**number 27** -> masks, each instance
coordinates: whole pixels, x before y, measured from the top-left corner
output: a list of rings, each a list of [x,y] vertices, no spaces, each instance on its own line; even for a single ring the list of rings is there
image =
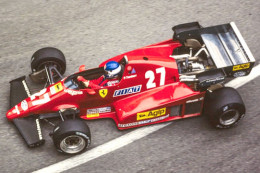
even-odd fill
[[[148,79],[149,79],[146,85],[147,89],[153,88],[156,87],[156,83],[154,82],[155,78],[155,75],[153,71],[150,70],[145,73],[145,78]],[[157,68],[156,71],[157,74],[160,73],[160,86],[164,85],[165,83],[165,78],[166,74],[165,67],[160,67],[162,68]]]

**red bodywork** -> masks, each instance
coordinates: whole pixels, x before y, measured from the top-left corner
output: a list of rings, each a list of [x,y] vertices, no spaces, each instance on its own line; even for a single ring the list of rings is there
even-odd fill
[[[128,61],[124,66],[124,71],[119,84],[115,86],[111,86],[100,89],[88,89],[84,88],[78,89],[71,87],[70,83],[73,76],[84,74],[84,71],[72,75],[52,85],[29,97],[8,111],[6,115],[9,120],[16,118],[25,117],[34,114],[40,114],[60,111],[71,108],[76,108],[80,110],[80,117],[87,120],[103,118],[112,118],[119,129],[124,129],[146,125],[163,122],[200,115],[202,111],[203,103],[205,92],[194,91],[184,83],[179,82],[179,77],[178,68],[175,59],[170,57],[174,49],[182,45],[178,42],[171,39],[162,42],[134,50],[114,57],[100,64],[99,68],[86,70],[85,73],[102,69],[106,62],[113,60],[119,62],[125,57]]]

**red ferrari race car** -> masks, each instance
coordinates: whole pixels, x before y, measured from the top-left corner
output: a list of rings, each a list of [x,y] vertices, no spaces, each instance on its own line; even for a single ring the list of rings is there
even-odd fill
[[[32,95],[24,76],[11,81],[10,100],[10,109],[6,114],[7,119],[12,121],[19,130],[29,147],[39,146],[44,143],[40,124],[45,121],[49,123],[51,118],[58,118],[62,121],[55,125],[53,130],[50,134],[58,151],[69,154],[76,154],[82,152],[90,145],[91,137],[89,127],[82,119],[89,120],[104,118],[109,118],[113,119],[117,127],[121,130],[191,117],[199,116],[203,114],[207,115],[212,125],[218,128],[228,128],[237,124],[245,114],[245,106],[238,92],[232,88],[224,87],[224,79],[244,76],[249,74],[255,62],[254,58],[234,22],[227,24],[203,28],[198,22],[194,22],[178,25],[173,27],[174,34],[172,39],[147,46],[116,56],[100,64],[98,68],[86,70],[81,67],[79,72],[63,78],[66,67],[65,57],[61,51],[55,48],[43,48],[35,52],[31,59],[32,74],[30,74],[31,80],[37,82],[46,81],[45,88]],[[117,76],[119,80],[112,85],[91,88],[78,78],[92,81],[106,75],[107,64],[112,61],[118,63],[120,67],[120,71]]]

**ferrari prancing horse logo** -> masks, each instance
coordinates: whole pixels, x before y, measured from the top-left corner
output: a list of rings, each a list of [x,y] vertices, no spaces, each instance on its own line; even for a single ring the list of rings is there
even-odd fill
[[[103,98],[105,98],[108,92],[108,90],[106,89],[100,89],[99,91],[99,95]]]

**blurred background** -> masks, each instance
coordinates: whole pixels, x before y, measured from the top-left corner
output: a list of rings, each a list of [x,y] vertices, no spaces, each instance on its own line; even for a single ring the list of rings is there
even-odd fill
[[[30,172],[47,166],[70,157],[56,152],[51,140],[48,136],[49,131],[43,131],[46,139],[46,144],[40,148],[28,149],[13,125],[6,120],[5,114],[9,107],[9,81],[16,78],[30,73],[30,58],[35,51],[46,46],[56,47],[65,53],[67,64],[66,76],[76,71],[81,64],[85,64],[87,68],[92,68],[97,66],[103,61],[114,56],[143,46],[172,38],[172,27],[179,24],[195,21],[199,21],[202,26],[208,26],[228,23],[234,20],[256,59],[256,64],[259,64],[260,51],[259,47],[260,33],[260,1],[227,0],[165,0],[161,1],[145,0],[106,0],[82,0],[72,1],[50,0],[0,0],[0,7],[0,103],[0,158],[1,162],[0,172]],[[227,130],[217,130],[212,128],[204,118],[194,118],[182,121],[177,121],[166,127],[144,138],[111,153],[67,171],[69,172],[180,172],[260,172],[260,151],[259,147],[260,137],[260,110],[259,105],[260,99],[260,79],[258,78],[238,89],[244,100],[247,107],[247,115],[238,127]],[[131,131],[118,131],[112,120],[88,121],[93,136],[91,149]]]

